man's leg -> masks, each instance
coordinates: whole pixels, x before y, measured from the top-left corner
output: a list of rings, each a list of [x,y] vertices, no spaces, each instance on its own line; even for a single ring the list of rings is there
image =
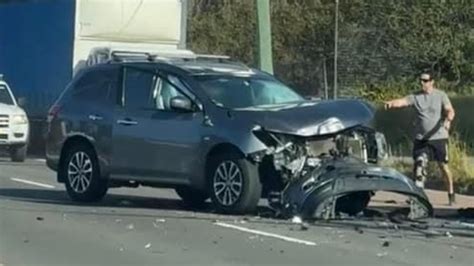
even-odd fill
[[[453,178],[452,174],[448,165],[448,139],[439,140],[433,141],[432,146],[434,150],[435,158],[438,163],[440,169],[446,184],[446,188],[448,195],[449,204],[455,203],[454,189],[453,184]]]
[[[454,195],[453,180],[453,178],[451,172],[447,163],[443,162],[439,162],[438,164],[439,166],[444,179],[445,179],[446,184],[446,188],[449,195]],[[454,196],[449,196],[452,197]],[[454,197],[453,200],[454,202]]]
[[[428,152],[427,143],[423,141],[415,140],[414,144],[413,153],[414,164],[413,167],[414,180],[417,187],[424,188],[424,183],[426,179],[427,173],[426,171],[429,158],[428,157]]]

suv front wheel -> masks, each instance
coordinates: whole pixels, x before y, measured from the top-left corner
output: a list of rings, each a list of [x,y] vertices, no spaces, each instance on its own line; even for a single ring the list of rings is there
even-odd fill
[[[257,165],[253,164],[238,154],[234,153],[228,154],[221,154],[211,158],[210,166],[208,170],[209,182],[209,190],[213,205],[219,212],[237,214],[249,213],[255,210],[261,196],[262,186],[259,178]]]
[[[67,151],[65,159],[61,165],[59,172],[65,182],[67,192],[70,198],[76,201],[85,202],[92,202],[101,200],[105,195],[107,191],[107,180],[100,177],[99,166],[96,157],[95,152],[87,145],[80,144],[73,147]]]
[[[10,156],[12,161],[15,162],[24,162],[26,158],[27,152],[27,145],[25,144],[23,145],[17,145],[10,147]]]

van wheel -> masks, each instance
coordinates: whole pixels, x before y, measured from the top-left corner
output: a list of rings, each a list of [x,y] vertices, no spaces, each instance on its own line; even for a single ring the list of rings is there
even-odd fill
[[[235,153],[229,153],[227,154],[219,154],[210,159],[210,166],[208,170],[209,184],[209,190],[213,205],[218,212],[236,214],[240,214],[253,212],[257,207],[262,191],[262,186],[259,178],[257,165],[253,164],[245,159],[242,155]]]
[[[78,144],[67,151],[63,162],[60,167],[59,172],[65,182],[66,189],[69,196],[72,200],[82,202],[93,202],[101,200],[105,195],[108,189],[107,180],[100,177],[99,167],[95,153],[91,147],[83,144]]]
[[[26,158],[27,152],[27,145],[21,145],[17,146],[14,146],[10,147],[10,156],[12,161],[15,162],[24,162]]]
[[[194,208],[203,208],[205,205],[205,201],[209,198],[208,194],[200,190],[194,189],[190,187],[184,186],[180,187],[175,188],[175,190],[178,195],[183,201],[185,205]]]

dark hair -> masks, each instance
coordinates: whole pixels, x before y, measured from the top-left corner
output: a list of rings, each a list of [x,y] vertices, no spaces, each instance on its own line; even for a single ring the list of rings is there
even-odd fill
[[[421,75],[419,76],[426,74],[424,75],[428,75],[430,76],[430,80],[434,80],[435,78],[433,72],[430,70],[425,70],[419,74]]]

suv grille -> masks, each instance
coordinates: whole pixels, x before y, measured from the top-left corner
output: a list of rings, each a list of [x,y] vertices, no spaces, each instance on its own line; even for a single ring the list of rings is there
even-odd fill
[[[9,116],[7,115],[1,115],[0,113],[0,128],[8,128],[9,126]]]

